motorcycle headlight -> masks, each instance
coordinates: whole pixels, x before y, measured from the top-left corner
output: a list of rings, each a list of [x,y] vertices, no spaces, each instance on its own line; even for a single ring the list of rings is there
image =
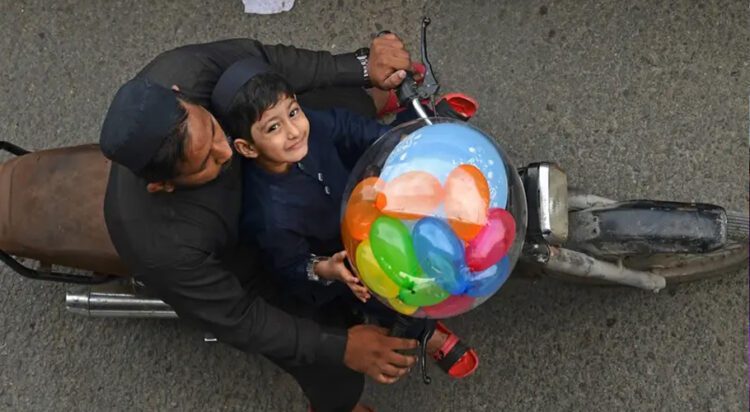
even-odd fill
[[[553,245],[561,245],[568,239],[568,194],[567,175],[559,166],[553,163],[543,162],[530,165],[526,168],[523,179],[527,197],[529,218],[529,229],[527,233],[529,237],[544,241]]]
[[[568,234],[568,212],[567,175],[555,164],[543,164],[540,168],[540,190],[539,194],[540,202],[540,218],[542,234],[547,241],[553,244],[560,244],[567,240]]]

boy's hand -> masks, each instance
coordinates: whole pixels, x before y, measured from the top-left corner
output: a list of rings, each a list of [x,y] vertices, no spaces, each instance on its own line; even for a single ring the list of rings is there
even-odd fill
[[[370,298],[370,294],[368,288],[362,284],[360,279],[355,276],[349,271],[344,263],[347,255],[345,250],[337,253],[329,259],[318,263],[315,268],[315,270],[319,277],[329,280],[336,280],[345,283],[351,289],[354,294],[360,301],[365,302]]]
[[[345,260],[347,259],[347,251],[342,251],[337,253],[330,259],[339,271],[339,280],[347,284],[347,285],[358,299],[364,303],[370,298],[370,294],[368,288],[362,283],[360,279],[349,271],[345,264]]]

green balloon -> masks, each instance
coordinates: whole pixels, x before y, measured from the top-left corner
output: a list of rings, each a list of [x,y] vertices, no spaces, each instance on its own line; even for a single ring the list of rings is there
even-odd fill
[[[437,283],[429,279],[417,279],[413,287],[408,289],[401,289],[398,296],[403,302],[411,306],[429,306],[437,304],[448,298],[450,293],[441,288]]]
[[[400,220],[387,216],[380,216],[372,224],[369,236],[371,248],[379,265],[388,276],[401,288],[411,288],[414,284],[414,278],[421,275],[421,269],[418,263],[414,250],[411,236],[408,229]]]

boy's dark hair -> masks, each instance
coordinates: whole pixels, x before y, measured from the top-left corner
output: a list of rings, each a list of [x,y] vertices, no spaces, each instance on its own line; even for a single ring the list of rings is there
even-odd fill
[[[179,107],[181,114],[177,121],[154,156],[137,175],[149,182],[156,182],[168,180],[175,178],[179,173],[177,169],[180,162],[185,160],[185,142],[189,138],[188,127],[188,113],[182,103]],[[190,103],[189,101],[181,97],[179,101]]]
[[[263,113],[284,98],[293,98],[295,94],[288,82],[280,75],[276,73],[263,73],[254,77],[244,84],[234,97],[225,117],[222,121],[222,125],[226,133],[232,138],[240,138],[252,142],[252,136],[250,130],[253,124],[259,120]]]

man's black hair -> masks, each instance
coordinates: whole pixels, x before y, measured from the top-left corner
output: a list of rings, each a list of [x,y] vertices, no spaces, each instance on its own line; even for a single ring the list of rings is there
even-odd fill
[[[138,174],[141,177],[150,182],[156,182],[169,180],[175,178],[179,175],[178,167],[179,163],[185,160],[185,144],[189,136],[188,129],[188,113],[183,104],[190,102],[181,97],[179,99],[181,103],[179,108],[181,115],[154,156]]]
[[[264,73],[256,76],[244,84],[233,99],[225,117],[221,123],[226,133],[233,138],[240,138],[252,142],[251,128],[254,123],[258,121],[264,112],[272,107],[284,98],[293,98],[295,94],[288,82],[280,75],[276,73]]]

